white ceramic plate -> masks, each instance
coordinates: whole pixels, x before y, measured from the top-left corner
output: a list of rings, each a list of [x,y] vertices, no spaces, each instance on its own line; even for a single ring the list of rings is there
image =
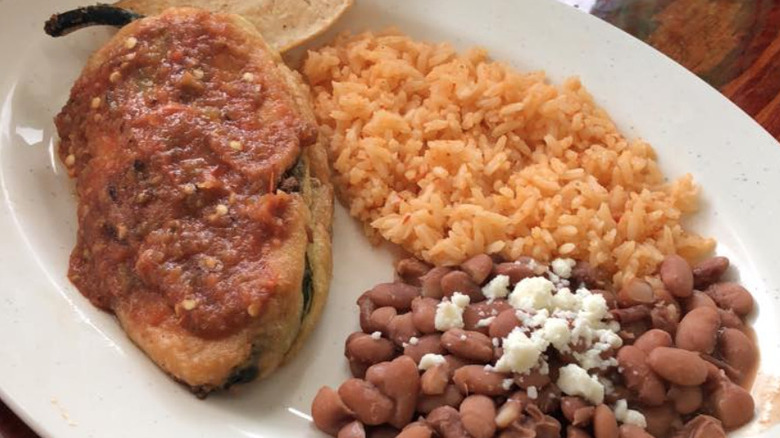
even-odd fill
[[[71,8],[85,1],[0,0],[0,258],[0,396],[44,437],[136,437],[140,436],[237,437],[321,436],[308,423],[309,402],[321,384],[337,385],[348,373],[342,354],[344,337],[357,327],[355,299],[364,289],[391,277],[391,252],[371,247],[342,208],[337,210],[334,238],[335,271],[330,301],[318,330],[295,361],[266,381],[245,385],[234,393],[198,400],[162,373],[131,344],[110,316],[93,308],[66,279],[66,268],[76,231],[73,189],[54,153],[55,135],[52,119],[62,105],[87,56],[112,33],[107,29],[87,29],[57,40],[43,35],[42,24],[51,13]],[[554,82],[576,73],[629,136],[642,136],[657,148],[663,169],[672,177],[691,171],[703,188],[704,208],[694,222],[698,230],[719,239],[719,253],[729,256],[739,269],[740,280],[754,292],[760,309],[755,322],[763,358],[760,373],[771,376],[778,362],[780,275],[776,262],[780,239],[776,226],[780,208],[780,145],[751,119],[705,83],[653,49],[593,17],[548,0],[436,0],[418,1],[360,0],[338,25],[339,29],[380,29],[392,24],[418,38],[452,42],[461,48],[477,44],[487,47],[495,58],[508,61],[521,69],[546,69]],[[776,430],[759,432],[759,436],[776,436]]]

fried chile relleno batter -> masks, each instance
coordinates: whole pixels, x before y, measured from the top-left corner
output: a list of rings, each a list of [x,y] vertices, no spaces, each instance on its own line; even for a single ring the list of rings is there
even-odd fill
[[[297,76],[267,47],[259,33],[240,17],[191,9],[170,9],[162,14],[130,23],[90,58],[56,121],[61,140],[59,154],[78,187],[78,242],[71,255],[69,278],[94,305],[115,313],[130,338],[164,370],[200,394],[269,373],[297,348],[318,318],[327,295],[331,267],[330,242],[332,199],[324,148]]]

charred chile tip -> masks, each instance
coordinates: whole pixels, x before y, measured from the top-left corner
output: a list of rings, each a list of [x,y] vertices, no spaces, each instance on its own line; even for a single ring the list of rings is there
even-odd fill
[[[143,17],[144,16],[128,10],[105,4],[99,4],[97,5],[83,7],[62,13],[52,15],[46,22],[44,26],[45,33],[53,37],[57,37],[66,35],[76,30],[86,27],[96,25],[124,26],[132,21]]]

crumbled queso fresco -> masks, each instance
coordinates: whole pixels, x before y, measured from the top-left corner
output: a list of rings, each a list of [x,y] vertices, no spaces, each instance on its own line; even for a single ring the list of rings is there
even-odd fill
[[[421,370],[426,370],[439,364],[447,363],[443,355],[437,354],[428,353],[423,356],[420,361],[418,367]]]
[[[491,369],[495,371],[528,374],[535,369],[544,375],[550,371],[545,352],[550,346],[563,354],[569,354],[577,361],[560,369],[557,384],[564,393],[583,397],[596,404],[603,403],[606,385],[590,370],[610,368],[618,365],[613,357],[604,360],[601,356],[604,351],[621,348],[622,340],[618,335],[621,326],[611,318],[606,301],[602,296],[582,287],[573,291],[569,289],[569,278],[575,263],[573,259],[556,259],[551,263],[549,271],[542,275],[523,279],[510,291],[509,278],[503,275],[498,275],[482,288],[482,292],[488,299],[507,298],[507,302],[515,309],[517,317],[523,324],[499,341],[504,353]],[[469,297],[456,292],[450,301],[444,300],[437,307],[435,324],[437,331],[463,327],[463,308],[469,304]]]
[[[721,256],[707,259],[693,267],[678,255],[667,255],[654,276],[633,279],[619,286],[609,282],[608,275],[582,260],[558,259],[543,265],[527,257],[508,261],[492,255],[477,254],[456,267],[431,267],[417,259],[401,259],[396,268],[396,282],[379,284],[359,297],[361,331],[350,335],[344,349],[354,378],[345,381],[337,391],[323,386],[311,406],[316,426],[334,436],[353,433],[351,409],[360,425],[384,424],[377,417],[399,430],[413,422],[423,433],[449,436],[454,429],[475,437],[544,436],[632,437],[701,435],[726,437],[726,431],[753,420],[756,403],[739,381],[758,364],[758,351],[753,341],[739,329],[755,306],[750,292],[736,282],[720,281],[730,262]],[[403,403],[405,417],[395,422],[398,403]],[[384,395],[394,403],[367,393],[369,389]],[[381,330],[381,339],[369,340],[374,330]],[[723,301],[725,295],[739,299]],[[738,346],[729,352],[728,344]]]
[[[464,324],[462,317],[464,309],[470,302],[470,298],[466,295],[457,292],[453,294],[451,301],[445,298],[437,306],[435,317],[435,327],[437,330],[444,331],[454,328],[463,328]]]

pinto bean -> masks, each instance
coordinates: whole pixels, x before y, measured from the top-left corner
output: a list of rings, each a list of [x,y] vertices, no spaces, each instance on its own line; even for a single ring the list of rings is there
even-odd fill
[[[441,285],[441,281],[443,277],[452,271],[450,268],[444,267],[434,267],[420,278],[421,286],[421,292],[422,296],[437,299],[441,299],[444,295]]]
[[[694,286],[698,289],[703,289],[720,280],[721,277],[729,267],[729,259],[725,257],[717,256],[702,261],[694,266],[692,271],[694,280]]]
[[[584,286],[595,293],[595,289],[603,288],[606,284],[605,280],[606,276],[602,270],[595,268],[586,261],[577,261],[571,272],[570,280],[577,286]]]
[[[357,421],[353,421],[340,429],[338,433],[337,438],[366,438],[366,432],[363,424]]]
[[[660,268],[660,277],[666,289],[677,297],[685,298],[692,294],[694,281],[691,267],[686,260],[678,255],[668,255],[662,262]]]
[[[384,307],[379,307],[370,314],[368,327],[372,329],[372,331],[366,333],[373,333],[373,331],[380,331],[385,337],[389,336],[388,328],[391,320],[397,316],[397,311],[394,307],[386,306]]]
[[[592,406],[586,406],[575,411],[573,417],[572,424],[576,426],[586,426],[591,424],[593,417],[595,413],[595,408]]]
[[[590,406],[584,400],[579,397],[573,396],[565,396],[561,398],[561,410],[564,416],[569,422],[573,422],[575,415],[576,410]]]
[[[526,374],[515,373],[514,378],[515,384],[522,389],[526,389],[532,386],[538,389],[544,387],[551,382],[551,377],[549,373],[543,375],[538,368],[534,368]]]
[[[338,390],[338,395],[346,406],[354,413],[358,420],[367,425],[378,425],[387,422],[392,418],[393,412],[393,404],[392,400],[380,392],[378,388],[369,382],[355,378],[351,378],[342,383]]]
[[[457,356],[465,359],[478,361],[486,363],[491,361],[493,357],[493,346],[491,340],[485,335],[479,332],[473,331],[467,331],[457,328],[446,330],[441,339],[442,345],[451,353]]]
[[[493,260],[488,254],[479,254],[467,260],[460,265],[460,268],[469,275],[476,284],[483,284],[493,270]]]
[[[420,288],[407,284],[399,282],[392,283],[382,283],[377,285],[367,293],[368,297],[379,307],[389,306],[394,308],[399,312],[406,312],[410,310],[413,298],[420,296]]]
[[[618,305],[621,307],[629,307],[644,304],[651,304],[654,300],[654,292],[652,286],[645,281],[637,278],[633,278],[620,289],[617,295]]]
[[[614,414],[610,408],[603,404],[599,404],[595,409],[593,419],[594,438],[619,438],[619,431],[617,422]]]
[[[669,431],[680,426],[681,422],[679,415],[669,403],[658,406],[650,407],[643,407],[642,412],[645,418],[647,424],[646,431],[656,437],[663,437],[667,436]]]
[[[618,320],[622,324],[628,324],[646,320],[650,315],[651,308],[646,305],[635,305],[635,306],[620,308],[611,310],[610,312],[614,318]]]
[[[404,355],[408,356],[414,360],[418,364],[423,356],[426,354],[446,354],[446,351],[441,344],[441,335],[437,334],[430,334],[419,337],[417,344],[412,344],[408,343],[404,348]]]
[[[460,414],[455,408],[448,406],[442,406],[429,413],[426,419],[429,424],[444,438],[470,438],[462,422]]]
[[[664,347],[672,347],[672,339],[670,334],[665,331],[658,329],[653,329],[646,332],[636,339],[633,345],[641,350],[646,354],[648,354],[655,348],[663,346]]]
[[[731,328],[742,330],[744,328],[745,324],[741,318],[732,310],[726,310],[718,308],[717,307],[717,311],[720,317],[722,327],[726,327]]]
[[[342,428],[353,420],[355,415],[353,411],[345,405],[341,398],[336,391],[329,387],[323,386],[317,393],[313,399],[311,409],[313,421],[317,428],[330,435],[335,436],[339,431]]]
[[[424,422],[414,422],[416,423],[411,423],[404,428],[396,438],[431,438],[433,433],[432,429]]]
[[[443,394],[449,382],[450,376],[449,366],[445,363],[434,366],[425,371],[420,378],[421,392],[426,395],[436,395]]]
[[[412,309],[412,320],[415,327],[418,331],[424,334],[436,333],[435,320],[436,309],[439,301],[435,299],[426,297],[418,297],[413,300],[411,305]]]
[[[348,360],[350,371],[353,377],[357,378],[361,378],[361,379],[365,377],[365,373],[368,368],[372,364],[369,364],[353,359]]]
[[[742,380],[743,374],[739,371],[724,361],[716,358],[712,356],[704,354],[700,354],[700,357],[707,363],[708,369],[708,380],[713,380],[710,378],[711,374],[709,370],[709,365],[714,365],[717,369],[722,370],[725,375],[726,376],[733,381],[737,382]],[[716,381],[718,379],[713,379]]]
[[[396,438],[399,433],[398,429],[395,428],[388,425],[381,425],[367,428],[367,438]]]
[[[381,362],[391,360],[395,354],[395,347],[392,342],[385,338],[376,339],[370,335],[360,332],[356,332],[348,336],[345,347],[345,356],[350,360],[355,360],[370,365]]]
[[[508,309],[499,313],[495,320],[490,325],[488,333],[491,338],[504,338],[515,328],[520,326],[522,322],[517,318],[515,309]]]
[[[496,411],[494,403],[491,398],[481,395],[472,395],[465,398],[461,404],[459,410],[462,423],[467,432],[474,438],[492,438],[496,429],[495,419]]]
[[[538,391],[538,396],[536,400],[536,404],[543,413],[549,414],[559,409],[560,405],[561,391],[556,384],[552,383]]]
[[[655,374],[647,363],[647,355],[641,350],[634,346],[624,346],[618,352],[617,358],[620,372],[628,388],[637,393],[640,401],[648,405],[653,406],[664,403],[666,390],[663,383],[657,375]],[[657,347],[654,351],[662,347]]]
[[[619,438],[655,438],[648,433],[643,429],[635,425],[631,424],[624,424],[619,427]]]
[[[398,428],[402,428],[411,421],[415,410],[418,393],[420,389],[419,375],[415,362],[407,356],[401,356],[390,362],[384,362],[373,365],[366,371],[366,380],[378,388],[382,393],[393,401],[393,412],[388,424]]]
[[[695,386],[704,383],[707,377],[707,367],[706,363],[697,353],[679,348],[663,347],[657,347],[647,356],[647,362],[651,369],[661,377],[671,383],[683,386]]]
[[[717,306],[713,300],[708,295],[701,291],[695,290],[689,298],[684,301],[684,308],[685,312],[689,312],[696,308],[701,307],[710,307],[717,310]]]
[[[474,364],[473,362],[459,357],[451,354],[444,355],[444,357],[449,367],[451,377],[453,376],[455,371],[465,366]]]
[[[359,309],[359,318],[361,330],[365,333],[369,334],[380,330],[374,326],[370,318],[372,313],[376,310],[377,307],[374,302],[370,299],[366,293],[364,293],[358,298],[357,302]]]
[[[651,323],[654,328],[663,330],[671,334],[675,334],[678,328],[680,317],[680,311],[678,306],[673,304],[662,304],[660,305],[656,305],[650,312]]]
[[[409,343],[412,338],[419,338],[421,335],[414,325],[411,312],[410,312],[393,317],[387,326],[388,338],[401,348],[405,344]]]
[[[675,343],[679,348],[709,354],[713,352],[717,341],[717,334],[720,324],[720,318],[717,311],[708,307],[701,307],[693,310],[685,315],[680,322],[675,338]]]
[[[746,289],[737,283],[731,282],[726,282],[722,283],[717,283],[712,285],[705,290],[705,293],[711,297],[720,308],[727,310],[733,310],[737,315],[744,316],[748,314],[753,310],[754,304],[752,296]]]
[[[620,400],[625,399],[627,400],[632,398],[633,396],[627,387],[621,384],[614,385],[614,386],[612,391],[605,394],[605,403],[609,404],[613,404]]]
[[[499,396],[506,395],[509,391],[503,387],[503,381],[509,377],[505,374],[485,370],[483,365],[466,365],[458,369],[454,372],[453,379],[454,383],[463,394],[478,394],[492,396]]]
[[[388,338],[394,342],[397,346],[402,346],[409,341],[412,337],[420,337],[420,332],[415,327],[413,320],[413,314],[410,312],[393,317],[390,321],[387,327],[388,334]]]
[[[720,380],[726,377],[725,371],[721,370],[717,365],[710,361],[706,361],[707,371],[707,378],[706,382],[705,389],[711,392],[715,387]]]
[[[494,275],[506,275],[510,281],[510,285],[513,285],[525,278],[532,277],[536,275],[532,266],[526,263],[508,262],[500,263],[495,266],[493,272]]]
[[[747,423],[753,418],[755,406],[754,401],[749,392],[743,388],[727,379],[721,379],[717,387],[708,400],[710,402],[712,411],[717,418],[722,422],[723,427],[727,430],[733,429],[741,426]]]
[[[524,403],[515,399],[509,399],[501,406],[496,415],[495,420],[496,426],[500,429],[506,428],[516,421],[521,418],[524,405]]]
[[[422,395],[418,398],[417,403],[416,410],[423,414],[427,414],[439,407],[444,406],[458,407],[464,398],[463,394],[458,389],[454,384],[448,384],[442,394],[432,395]]]
[[[498,299],[490,302],[486,301],[474,304],[470,304],[465,307],[463,315],[464,329],[474,331],[478,331],[484,334],[489,334],[489,326],[478,326],[479,322],[484,319],[495,317],[501,312],[513,308],[506,300]]]
[[[611,291],[600,289],[594,289],[590,291],[594,294],[601,295],[604,299],[608,308],[611,309],[615,309],[618,307],[617,298],[616,294]]]
[[[623,340],[625,344],[629,344],[633,343],[636,339],[644,333],[652,328],[651,324],[646,320],[642,320],[629,323],[621,323],[621,331],[617,333]]]
[[[663,288],[654,288],[654,294],[656,303],[672,304],[679,307],[679,302],[677,298],[667,290]]]
[[[726,434],[719,420],[711,416],[699,414],[688,422],[684,426],[675,436],[675,438],[726,438]]]
[[[566,430],[567,431],[566,438],[591,438],[591,435],[585,430],[578,427],[572,426],[568,426]]]
[[[741,331],[733,328],[726,328],[720,333],[719,337],[718,348],[723,359],[726,363],[735,369],[743,376],[749,375],[755,366],[758,359],[758,353],[756,347],[751,339]]]
[[[493,352],[493,361],[495,362],[497,361],[503,356],[504,352],[503,348],[501,347],[494,347]]]
[[[399,280],[407,284],[418,287],[421,286],[421,282],[420,278],[433,268],[428,264],[414,257],[411,257],[400,260],[396,266],[396,275]]]
[[[486,298],[482,293],[481,289],[478,284],[474,282],[468,274],[462,271],[452,271],[441,278],[441,287],[444,297],[451,297],[456,292],[469,296],[471,304],[482,301]]]
[[[683,415],[687,415],[692,413],[699,409],[701,406],[703,398],[701,387],[697,386],[683,386],[673,385],[667,393],[667,398],[671,400],[677,412]]]
[[[523,426],[532,426],[536,433],[536,437],[541,438],[556,438],[560,437],[561,431],[561,424],[554,418],[548,415],[545,415],[535,404],[528,404],[525,409],[527,416]],[[518,430],[523,431],[522,427]]]

